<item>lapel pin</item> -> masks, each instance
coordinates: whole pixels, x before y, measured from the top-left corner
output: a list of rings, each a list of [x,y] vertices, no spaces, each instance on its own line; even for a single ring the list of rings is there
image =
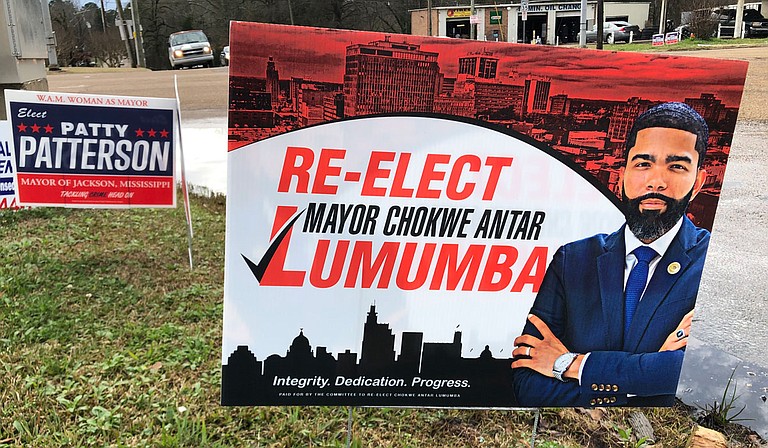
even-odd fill
[[[669,264],[667,268],[667,272],[672,275],[677,274],[680,270],[681,266],[679,262],[673,262]]]

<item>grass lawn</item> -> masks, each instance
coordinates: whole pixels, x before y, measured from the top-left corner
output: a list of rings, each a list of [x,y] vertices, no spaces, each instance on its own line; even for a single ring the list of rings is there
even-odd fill
[[[757,39],[753,38],[747,39],[689,39],[681,40],[678,44],[659,46],[653,47],[650,41],[646,41],[628,44],[629,43],[604,44],[604,50],[621,51],[650,52],[686,51],[695,50],[704,50],[712,48],[721,48],[724,46],[768,46],[768,38]],[[589,45],[594,49],[594,44]]]
[[[44,208],[0,213],[0,447],[122,446],[143,447],[346,446],[347,407],[274,407],[228,408],[219,406],[225,198],[192,196],[195,270],[189,270],[183,206],[175,209],[97,210]],[[520,411],[443,410],[354,408],[353,413],[352,446],[438,447],[453,446],[525,446],[531,439],[533,413]],[[598,410],[543,410],[536,447],[628,446],[629,409]],[[686,408],[645,409],[660,442],[669,447],[683,447],[694,425]]]

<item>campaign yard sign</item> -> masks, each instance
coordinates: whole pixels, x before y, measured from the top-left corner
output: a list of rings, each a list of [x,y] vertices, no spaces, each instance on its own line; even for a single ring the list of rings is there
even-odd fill
[[[665,34],[664,41],[665,44],[668,45],[678,44],[679,42],[679,32],[675,31],[673,32],[669,32]]]
[[[625,221],[621,198],[625,143],[632,124],[642,112],[667,101],[688,102],[711,122],[706,184],[688,209],[691,227],[711,228],[746,72],[744,63],[471,41],[233,22],[230,37],[231,46],[227,215],[222,363],[222,404],[227,405],[318,405],[510,407],[531,405],[518,399],[521,386],[511,366],[515,339],[520,336],[534,301],[552,285],[548,266],[561,245],[595,235],[615,232]],[[613,393],[600,398],[599,405],[626,405],[632,387],[621,395],[602,383],[583,395]],[[553,393],[548,405],[573,405],[569,394]],[[578,381],[561,382],[543,374],[540,383],[578,388]],[[619,318],[606,309],[591,314],[597,322]],[[659,270],[685,274],[689,267],[678,263]],[[599,351],[601,346],[577,343],[572,350]],[[571,276],[596,264],[586,258]],[[621,77],[604,69],[606,65],[623,67]],[[676,83],[657,83],[660,75]],[[648,300],[639,314],[650,312]]]
[[[17,200],[19,205],[110,208],[143,207],[175,207],[175,169],[174,140],[177,127],[174,99],[128,97],[6,90],[6,106],[12,132],[13,164],[17,181]]]
[[[0,121],[0,209],[17,209],[15,197],[15,182],[13,174],[13,168],[10,143],[11,139],[11,132],[7,121]]]

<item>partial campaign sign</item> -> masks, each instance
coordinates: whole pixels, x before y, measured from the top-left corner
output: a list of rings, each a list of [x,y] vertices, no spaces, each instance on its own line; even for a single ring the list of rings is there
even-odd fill
[[[693,307],[746,74],[745,63],[443,39],[234,22],[231,27],[230,102],[222,376],[223,405],[346,405],[485,407],[669,404],[673,400]],[[624,289],[625,249],[638,240],[649,240],[659,255],[642,301],[625,306]],[[651,197],[640,191],[648,181],[657,185]],[[608,65],[623,67],[621,77],[603,70]],[[565,356],[545,358],[548,344]],[[659,173],[670,185],[662,187],[649,173]]]
[[[13,159],[17,180],[17,198],[20,205],[117,208],[126,207],[175,207],[175,176],[174,138],[177,127],[174,99],[124,97],[6,90],[6,105],[12,133]]]
[[[11,134],[9,125],[7,121],[0,121],[0,209],[13,209],[17,208],[15,198],[15,183],[13,173],[13,167],[10,142],[11,140]]]

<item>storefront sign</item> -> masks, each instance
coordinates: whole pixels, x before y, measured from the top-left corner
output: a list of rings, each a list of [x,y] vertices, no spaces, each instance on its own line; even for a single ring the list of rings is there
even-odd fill
[[[447,17],[450,18],[469,18],[471,15],[471,10],[469,9],[449,9],[447,12]]]

